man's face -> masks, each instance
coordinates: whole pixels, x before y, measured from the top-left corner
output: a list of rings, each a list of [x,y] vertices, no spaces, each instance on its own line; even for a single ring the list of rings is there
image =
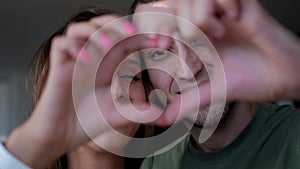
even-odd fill
[[[149,76],[152,83],[155,88],[160,89],[164,92],[169,102],[173,100],[176,95],[180,95],[183,91],[192,87],[195,87],[196,83],[198,84],[207,82],[208,78],[208,74],[202,62],[193,51],[186,46],[180,42],[174,41],[172,45],[167,50],[159,49],[149,49],[145,50],[143,54],[146,65],[148,69]]]
[[[211,50],[210,44],[204,42],[203,37],[197,37],[184,43],[178,40],[174,39],[166,50],[160,49],[149,49],[143,50],[143,58],[148,69],[149,76],[154,88],[162,90],[166,96],[168,102],[172,102],[174,97],[183,93],[188,89],[203,85],[209,82],[209,77],[208,72],[212,71],[213,64],[212,60],[215,54]],[[207,126],[217,125],[220,112],[223,113],[223,110],[220,110],[219,106],[214,106],[211,112],[215,114],[209,119],[206,118],[209,112],[209,108],[199,110],[198,116],[196,122],[196,126],[203,126],[206,120],[208,120]],[[177,30],[173,32],[170,32],[170,36],[180,38],[180,34]],[[163,24],[161,17],[159,27],[168,26],[171,24]],[[142,8],[137,7],[137,12],[144,12],[140,9],[146,9],[144,3]],[[160,8],[168,7],[165,5],[159,5]],[[148,5],[158,7],[154,3]],[[160,4],[164,3],[163,1],[159,1]],[[229,109],[227,105],[225,109]],[[167,12],[172,10],[167,9]],[[149,25],[153,27],[153,24]]]
[[[194,47],[193,50],[189,48],[180,42],[174,41],[173,45],[168,50],[152,49],[148,49],[143,51],[143,57],[148,68],[149,76],[154,88],[162,90],[166,97],[168,102],[172,102],[175,96],[177,96],[192,88],[197,87],[204,85],[209,82],[209,76],[206,68],[204,64],[201,60],[193,51],[197,46]],[[226,105],[224,113],[222,107],[223,106],[212,106],[210,113],[212,113],[211,118],[207,119],[207,116],[209,112],[209,107],[199,110],[197,118],[195,122],[195,126],[199,127],[203,127],[205,121],[207,127],[211,127],[217,125],[219,121],[219,117],[220,113],[223,113],[223,118],[228,111],[228,105]]]

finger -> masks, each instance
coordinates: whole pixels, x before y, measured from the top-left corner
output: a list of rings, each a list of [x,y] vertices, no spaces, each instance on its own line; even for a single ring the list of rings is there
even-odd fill
[[[105,52],[113,46],[113,42],[125,38],[130,35],[134,33],[134,29],[133,27],[129,22],[119,18],[119,17],[114,15],[110,15],[108,16],[104,16],[98,17],[88,22],[83,22],[74,24],[68,27],[67,33],[66,33],[68,37],[75,39],[79,39],[88,41],[93,44],[93,46],[98,48],[97,52],[103,53]],[[110,25],[106,27],[105,28],[106,24]]]
[[[205,30],[206,29],[205,31],[209,33],[209,34],[215,38],[220,39],[218,38],[222,38],[225,34],[225,27],[221,22],[220,20],[214,17],[213,17],[206,23],[205,28],[206,26]]]
[[[157,46],[158,48],[167,50],[172,44],[173,44],[174,40],[172,33],[175,31],[174,27],[163,26],[165,27],[161,27],[158,29],[158,33],[159,35],[153,40],[156,40]]]
[[[90,22],[78,22],[80,23],[76,23],[69,25],[66,32],[66,36],[70,38],[77,39],[85,40],[85,41],[89,39],[98,29],[97,27],[91,24],[88,23]]]
[[[97,75],[100,78],[96,78],[102,81],[101,82],[97,81],[97,85],[104,84],[109,84],[112,78],[112,76],[115,71],[117,67],[122,61],[126,57],[131,53],[143,47],[154,47],[149,39],[143,39],[135,37],[130,38],[126,39],[127,38],[120,34],[121,30],[117,25],[115,29],[110,29],[110,32],[106,31],[98,31],[91,37],[86,45],[87,50],[93,63],[94,72],[98,72]],[[120,40],[125,39],[122,41]]]
[[[155,3],[139,5],[133,18],[133,23],[137,29],[138,33],[140,34],[144,34],[154,41],[157,41],[160,45],[163,48],[168,41],[164,41],[167,40],[163,38],[161,39],[157,38],[158,35],[169,36],[173,35],[172,34],[177,28],[176,18],[174,17],[175,11],[171,8],[168,5],[165,1],[160,1]]]
[[[208,0],[202,0],[200,1],[194,1],[194,5],[193,6],[198,10],[194,10],[194,22],[198,28],[199,28],[205,32],[205,33],[209,33],[211,35],[216,38],[221,38],[225,33],[225,28],[221,21],[221,20],[216,17],[217,7],[214,1]]]
[[[101,31],[105,31],[114,32],[121,36],[121,37],[126,37],[134,35],[136,31],[132,24],[127,20],[116,15],[109,15],[105,16],[99,17],[93,19],[90,21],[91,23],[99,28],[104,29]]]
[[[81,61],[84,62],[88,59],[86,55],[88,55],[86,53],[82,53],[82,55],[79,55],[81,50],[81,47],[83,43],[82,41],[78,40],[71,39],[64,36],[60,36],[56,37],[52,40],[50,54],[52,61],[53,59],[53,64],[61,63],[67,60],[72,59],[76,60],[79,57],[77,56],[81,56]]]
[[[233,19],[237,19],[237,18],[239,14],[239,9],[237,0],[217,0],[218,5],[224,10],[227,17]]]
[[[195,21],[194,19],[193,12],[195,7],[193,5],[193,1],[179,0],[177,0],[176,13],[178,16],[184,19],[188,22],[194,24],[198,24],[193,22]],[[179,20],[177,20],[178,28],[180,32],[185,38],[189,39],[193,38],[194,34],[195,34],[194,31],[193,27],[189,26],[192,24],[186,24],[186,22],[183,22]],[[197,8],[196,10],[198,10]]]
[[[136,52],[142,49],[148,48],[152,48],[156,47],[156,44],[152,44],[154,43],[147,37],[143,35],[137,35],[139,36],[134,36],[124,40],[112,47],[105,56],[101,62],[99,66],[97,77],[99,77],[99,81],[101,78],[101,83],[98,84],[110,85],[113,74],[116,70],[119,64],[127,57],[132,54],[139,55]]]
[[[117,44],[121,41],[125,40],[129,37],[135,34],[135,30],[130,22],[129,22],[123,18],[113,15],[108,15],[110,16],[99,17],[92,20],[89,22],[99,28],[99,30],[91,37],[90,42],[95,45],[94,46],[98,48],[98,52],[93,52],[99,55],[100,54],[101,56],[97,58],[99,59],[97,60],[102,59],[105,55],[114,45],[120,46]],[[118,48],[118,49],[114,48],[114,50],[120,50],[124,51],[126,47],[122,48]],[[118,53],[118,57],[122,58],[123,54],[119,52],[115,52]]]
[[[132,105],[124,107],[126,109],[121,109],[127,111],[121,111],[122,116],[131,121],[142,124],[149,123],[153,122],[154,121],[160,117],[163,112],[163,110],[159,108],[151,101],[151,103],[150,104],[145,102],[133,102]],[[131,108],[134,107],[134,109]]]
[[[159,126],[166,127],[171,125],[192,114],[196,114],[200,106],[200,100],[199,96],[195,96],[195,92],[186,92],[174,98],[167,106],[162,116],[157,119],[154,124]]]
[[[157,44],[147,37],[148,36],[142,35],[139,35],[135,36],[125,39],[113,47],[109,54],[111,55],[114,60],[115,58],[117,63],[118,62],[121,60],[122,60],[130,54],[137,51],[144,49],[157,47]],[[119,55],[114,55],[117,54]]]
[[[160,118],[155,121],[155,124],[161,126],[168,126],[183,119],[187,117],[196,118],[198,113],[199,109],[208,107],[213,104],[213,105],[225,103],[226,99],[226,91],[223,90],[224,86],[223,87],[218,85],[219,84],[214,84],[215,87],[210,87],[213,85],[209,82],[190,90],[183,93],[179,96],[178,96],[168,105],[167,106],[163,114]]]

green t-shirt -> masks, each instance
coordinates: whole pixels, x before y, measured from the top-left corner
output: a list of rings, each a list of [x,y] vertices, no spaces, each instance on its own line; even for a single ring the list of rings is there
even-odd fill
[[[141,167],[143,169],[224,169],[295,169],[300,168],[300,128],[300,114],[294,112],[291,106],[281,106],[266,104],[261,104],[258,108],[253,118],[250,123],[237,138],[230,145],[219,151],[211,153],[205,153],[197,150],[190,144],[188,136],[176,146],[167,152],[156,156],[147,158],[143,163]]]

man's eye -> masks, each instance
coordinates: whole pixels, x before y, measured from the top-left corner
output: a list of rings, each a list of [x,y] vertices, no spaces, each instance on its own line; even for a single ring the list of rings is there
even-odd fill
[[[153,60],[160,60],[165,58],[169,56],[170,54],[170,52],[163,50],[157,50],[153,52],[150,54],[150,55]]]

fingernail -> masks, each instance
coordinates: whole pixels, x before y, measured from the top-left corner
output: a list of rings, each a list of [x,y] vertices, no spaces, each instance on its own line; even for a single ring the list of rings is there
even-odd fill
[[[157,35],[152,33],[147,33],[145,34],[149,39],[153,39],[157,38]]]
[[[100,40],[102,44],[104,47],[104,48],[109,49],[112,47],[112,43],[108,36],[104,35],[100,35]]]
[[[158,41],[158,47],[162,49],[168,49],[170,46],[172,42],[172,39],[165,37],[160,37]]]
[[[123,24],[124,30],[128,33],[126,34],[133,35],[135,34],[135,30],[133,26],[128,22],[126,22]]]
[[[150,40],[152,45],[157,46],[158,44],[158,38],[156,36],[155,38],[151,38]]]
[[[80,58],[82,62],[86,64],[89,63],[90,57],[89,59],[89,55],[86,49],[84,48],[83,47],[80,51]]]

